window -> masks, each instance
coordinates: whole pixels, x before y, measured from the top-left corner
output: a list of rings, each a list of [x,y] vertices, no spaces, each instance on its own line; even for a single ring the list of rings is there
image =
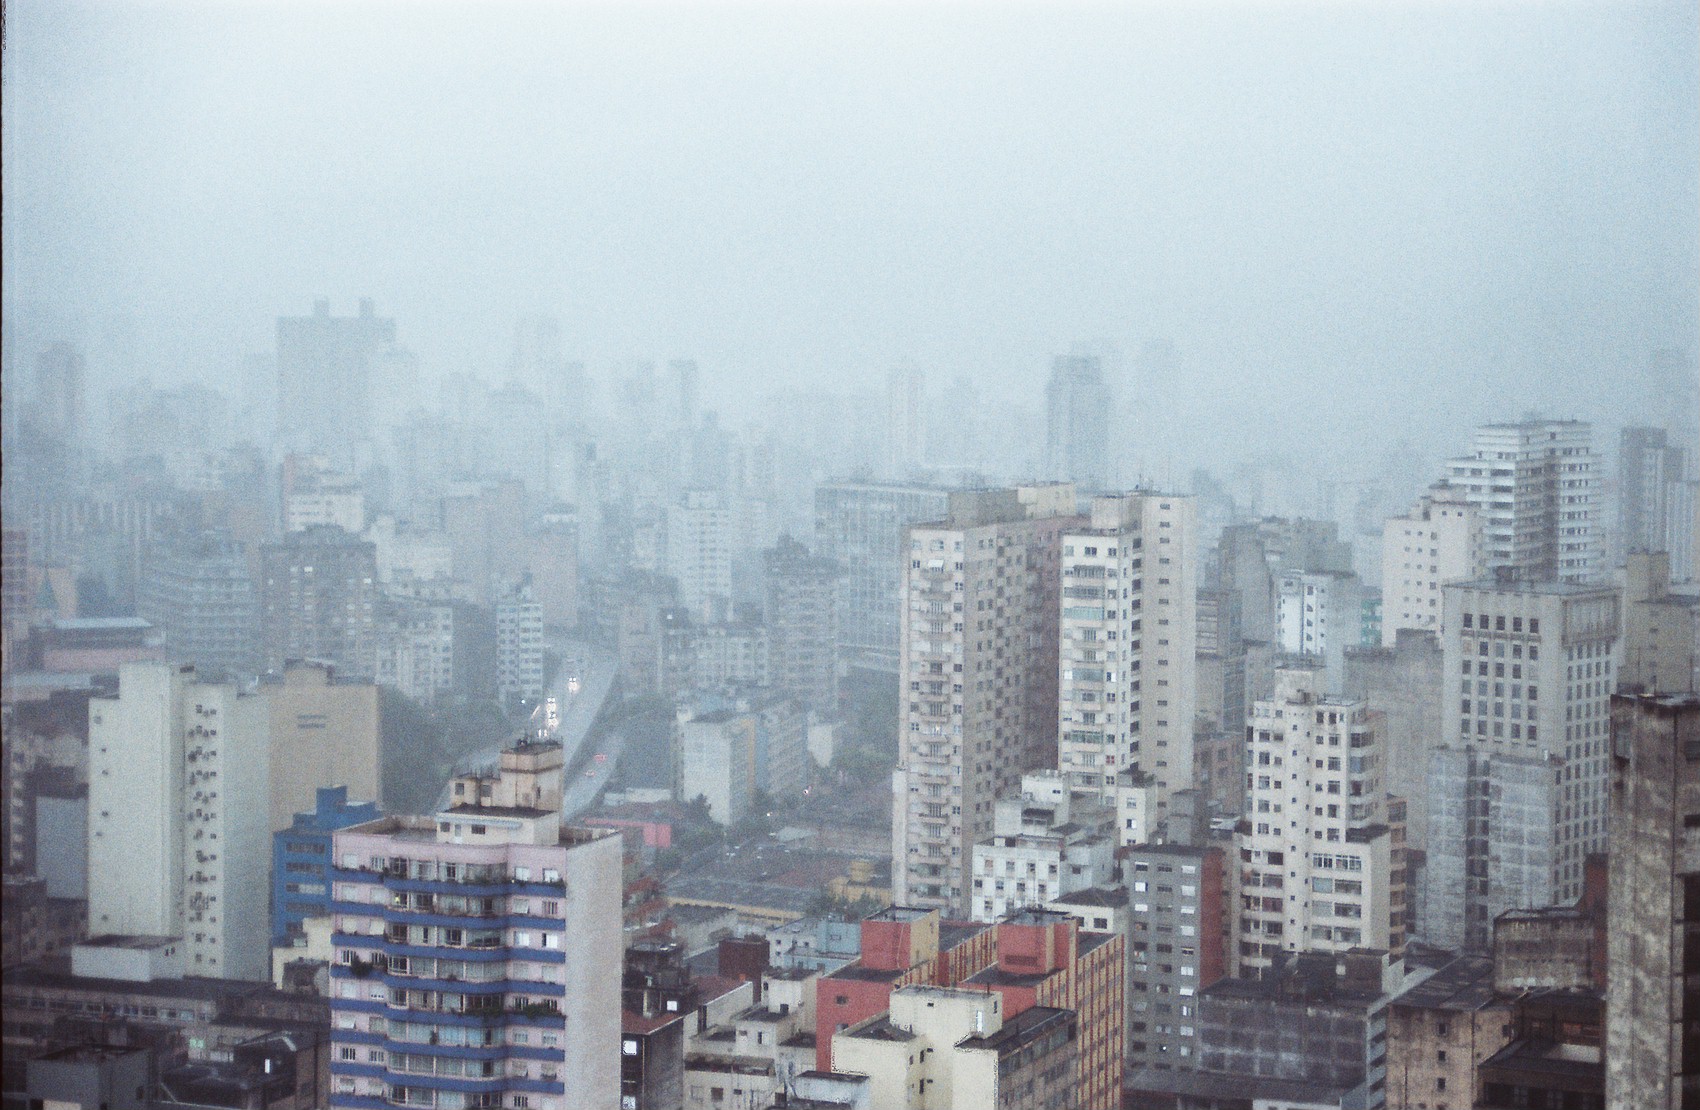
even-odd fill
[[[622,1039],[622,1054],[626,1056],[636,1056],[638,1053],[638,1043],[636,1039],[630,1038]]]

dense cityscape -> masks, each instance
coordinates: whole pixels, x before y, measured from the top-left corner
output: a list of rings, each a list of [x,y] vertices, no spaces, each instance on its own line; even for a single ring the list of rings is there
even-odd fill
[[[1377,18],[1223,5],[1250,29],[1244,42],[1189,6],[794,11],[734,5],[506,7],[142,6],[8,6],[2,534],[4,1110],[1587,1110],[1700,1107],[1700,224],[1700,19],[1691,8],[1539,5],[1484,16],[1406,7]],[[1502,186],[1535,197],[1525,254],[1415,216],[1384,242],[1446,241],[1489,282],[1527,264],[1529,285],[1498,298],[1410,271],[1412,309],[1374,267],[1312,284],[1267,241],[1245,257],[1256,278],[1176,276],[1173,310],[1154,254],[1142,308],[1073,312],[1034,289],[965,316],[904,273],[871,301],[806,315],[857,268],[795,267],[763,288],[633,233],[629,267],[670,292],[640,295],[614,264],[566,295],[556,223],[537,221],[538,254],[495,232],[487,271],[459,269],[428,219],[357,245],[430,160],[277,167],[282,137],[215,155],[219,136],[265,134],[276,105],[356,115],[414,81],[412,67],[365,50],[391,33],[439,62],[500,44],[523,92],[490,92],[493,143],[546,151],[554,138],[506,112],[554,79],[521,42],[533,28],[566,59],[629,80],[602,105],[612,120],[726,187],[687,132],[710,123],[804,147],[765,83],[784,85],[805,124],[830,99],[790,66],[853,59],[887,95],[955,80],[932,152],[881,146],[901,166],[1002,146],[969,103],[1014,108],[942,44],[959,30],[1014,71],[1054,32],[1093,67],[1148,37],[1149,86],[1102,85],[1080,123],[1066,83],[1011,129],[1045,153],[1065,122],[1112,139],[1138,128],[1106,107],[1179,98],[1188,42],[1264,93],[1238,49],[1310,33],[1391,119],[1398,44],[1428,43],[1438,72],[1495,74],[1484,103],[1539,147]],[[786,234],[780,205],[727,192],[690,217],[757,252]],[[1056,213],[945,173],[942,195],[884,184],[891,205],[1009,206],[1015,240]],[[925,219],[867,220],[840,195],[814,214],[894,257]],[[367,152],[483,149],[454,107]],[[317,214],[267,247],[230,229],[282,194]],[[839,106],[830,130],[882,145],[883,109]],[[1265,133],[1285,135],[1334,95],[1321,77]],[[1620,172],[1640,183],[1619,209],[1575,200]],[[525,224],[534,194],[489,187],[487,210]],[[774,320],[853,339],[816,359]],[[1286,297],[1310,338],[1255,334]],[[1463,153],[1435,196],[1477,205]],[[149,136],[192,136],[145,155],[119,133],[145,114]],[[1249,155],[1232,180],[1280,193],[1279,174]],[[632,176],[629,219],[670,219]],[[1350,161],[1317,148],[1296,161],[1321,180]],[[765,91],[752,115],[733,108],[746,78]],[[1446,116],[1424,93],[1406,117]],[[794,166],[835,165],[829,145]]]

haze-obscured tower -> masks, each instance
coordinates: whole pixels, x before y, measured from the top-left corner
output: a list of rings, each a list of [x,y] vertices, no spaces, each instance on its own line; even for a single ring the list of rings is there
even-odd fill
[[[355,445],[373,437],[373,362],[396,341],[395,320],[376,317],[371,299],[362,299],[356,317],[333,317],[328,300],[320,299],[311,316],[278,318],[279,417],[286,443],[328,453],[339,467],[352,464]]]
[[[905,531],[913,523],[943,519],[948,510],[949,491],[936,486],[837,480],[821,483],[815,494],[814,552],[841,565],[846,572],[838,596],[838,653],[843,665],[895,673],[898,668],[899,625],[901,608],[900,585],[907,559]]]
[[[1104,376],[1100,357],[1088,355],[1057,356],[1046,391],[1047,423],[1045,474],[1054,480],[1072,481],[1089,492],[1105,488],[1108,470],[1108,423],[1113,404]]]
[[[1672,440],[1664,428],[1635,426],[1621,429],[1617,479],[1618,505],[1615,557],[1619,560],[1630,551],[1665,551],[1672,555],[1672,578],[1683,582],[1692,575],[1694,512],[1688,488],[1689,452]]]
[[[890,371],[887,381],[886,410],[887,433],[884,470],[887,477],[894,480],[905,480],[924,463],[925,457],[924,375],[918,368],[901,368]]]

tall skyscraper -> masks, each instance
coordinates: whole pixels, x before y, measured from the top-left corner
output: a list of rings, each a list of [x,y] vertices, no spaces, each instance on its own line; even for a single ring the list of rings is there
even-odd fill
[[[1105,489],[1112,461],[1109,457],[1109,419],[1115,403],[1104,377],[1101,359],[1091,355],[1057,356],[1046,391],[1047,425],[1045,474],[1053,480],[1072,481],[1089,492]]]
[[[1700,863],[1694,852],[1695,830],[1700,824],[1700,697],[1682,694],[1614,697],[1612,707],[1610,870],[1607,931],[1609,951],[1605,1044],[1606,1106],[1672,1109],[1700,1104],[1700,1059],[1694,1051],[1694,1029],[1700,1018],[1700,993],[1691,970],[1700,952]]]
[[[909,479],[925,462],[926,433],[924,374],[917,368],[900,368],[891,370],[887,379],[886,412],[886,434],[884,472],[887,478],[898,481]]]
[[[949,492],[937,486],[840,480],[823,482],[815,492],[815,554],[838,563],[846,571],[838,596],[838,654],[843,665],[897,673],[898,667],[902,575],[907,561],[906,530],[913,523],[943,519],[948,510]]]
[[[187,973],[217,978],[266,980],[269,966],[267,905],[269,725],[265,700],[241,694],[234,684],[200,682],[193,668],[159,663],[127,663],[120,668],[118,695],[90,701],[89,926],[91,933],[181,937]]]
[[[504,753],[501,777],[485,802],[483,782],[462,792],[478,796],[428,817],[387,817],[334,833],[332,877],[339,892],[332,972],[331,1107],[341,1110],[387,1105],[537,1110],[614,1110],[619,1104],[621,848],[618,835],[561,826],[558,805],[560,747],[532,745]],[[523,766],[553,751],[555,809],[539,805],[538,776]]]
[[[207,673],[255,673],[259,670],[258,595],[248,569],[247,555],[228,533],[206,532],[158,555],[138,591],[138,613],[163,633],[167,658],[193,665]]]
[[[1072,787],[1114,802],[1120,787],[1155,779],[1158,819],[1166,811],[1169,795],[1192,786],[1194,721],[1197,702],[1196,544],[1191,496],[1137,492],[1093,498],[1089,520],[1065,533],[1062,540],[1062,587],[1060,600],[1059,765]]]
[[[35,420],[40,430],[70,447],[86,442],[88,413],[86,405],[86,369],[83,354],[69,342],[56,342],[38,355],[36,367],[36,401]]]
[[[263,661],[269,670],[280,670],[291,659],[315,659],[330,662],[345,674],[370,677],[376,673],[378,589],[374,546],[334,526],[322,525],[286,535],[282,540],[262,546],[261,617]]]
[[[495,607],[497,683],[498,694],[505,705],[519,699],[538,700],[544,691],[544,624],[541,604],[535,600],[529,575],[509,584],[497,601]]]
[[[1468,501],[1463,489],[1437,482],[1406,515],[1387,520],[1382,535],[1381,610],[1382,646],[1395,647],[1401,628],[1440,633],[1443,610],[1441,586],[1448,582],[1477,579],[1485,573],[1480,511]]]
[[[1085,522],[1075,514],[1075,487],[1062,484],[952,493],[946,519],[909,528],[901,599],[902,618],[899,757],[893,780],[893,891],[896,904],[967,913],[972,845],[992,834],[996,798],[1017,785],[1023,770],[1055,765],[1061,536]]]
[[[1596,579],[1602,571],[1598,460],[1593,450],[1591,426],[1585,422],[1532,420],[1514,424],[1489,424],[1477,429],[1470,454],[1447,462],[1449,483],[1462,489],[1468,502],[1477,507],[1482,517],[1486,568],[1511,568],[1524,580],[1580,582]]]
[[[1361,700],[1327,697],[1325,673],[1320,667],[1278,669],[1274,699],[1256,702],[1248,728],[1246,823],[1250,830],[1239,835],[1243,876],[1236,934],[1240,974],[1270,968],[1282,952],[1320,951],[1342,953],[1358,948],[1402,949],[1403,905],[1395,905],[1396,870],[1402,869],[1388,824],[1380,718]]]
[[[805,546],[788,536],[781,536],[778,544],[764,552],[764,616],[767,629],[772,684],[824,719],[836,716],[838,708],[838,683],[836,641],[837,587],[844,573],[837,563],[812,556]]]
[[[1443,746],[1455,754],[1431,753],[1428,792],[1430,804],[1424,939],[1485,950],[1493,917],[1509,909],[1574,902],[1582,891],[1585,858],[1605,848],[1609,699],[1615,687],[1622,613],[1620,592],[1613,586],[1518,582],[1507,573],[1504,581],[1490,579],[1444,586],[1443,680],[1449,688]],[[1487,796],[1469,795],[1487,807],[1473,815],[1449,808],[1471,784]],[[1493,757],[1463,759],[1463,751]]]
[[[1614,563],[1630,551],[1664,551],[1676,556],[1679,551],[1692,557],[1692,536],[1681,535],[1694,527],[1692,505],[1686,497],[1690,465],[1689,452],[1672,440],[1664,428],[1633,426],[1622,428],[1617,471],[1617,527],[1615,535]],[[1685,564],[1673,558],[1673,577],[1680,581],[1692,575],[1692,559]]]
[[[728,619],[731,614],[732,578],[733,514],[725,494],[716,490],[694,489],[686,491],[668,511],[666,521],[666,551],[668,571],[678,582],[681,601],[696,622],[711,623]]]
[[[371,299],[362,299],[356,317],[332,317],[328,300],[320,299],[311,316],[278,318],[279,416],[286,442],[300,449],[317,450],[330,455],[334,465],[345,468],[353,464],[356,445],[372,438],[374,427],[373,362],[396,342],[395,320],[376,317]]]

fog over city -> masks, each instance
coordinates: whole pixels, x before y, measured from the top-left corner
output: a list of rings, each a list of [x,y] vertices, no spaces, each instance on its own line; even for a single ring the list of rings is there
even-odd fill
[[[668,2],[640,0],[0,0],[0,1011],[0,1110],[1679,1110],[1700,1098],[1700,459],[1700,7],[1695,3],[1276,0]]]
[[[273,318],[328,295],[339,307],[372,295],[431,376],[466,371],[499,381],[518,314],[557,315],[567,353],[597,373],[616,361],[689,357],[702,365],[705,402],[735,416],[787,383],[854,391],[902,364],[922,369],[935,390],[962,376],[1012,404],[1034,404],[1050,357],[1080,340],[1110,340],[1123,352],[1128,480],[1271,448],[1368,461],[1394,426],[1421,442],[1531,408],[1622,423],[1634,417],[1651,350],[1697,347],[1696,30],[1692,5],[1524,4],[745,5],[741,4],[65,4],[9,3],[5,63],[5,312],[12,359],[47,337],[85,341],[93,380],[224,381],[241,354],[267,347]],[[1142,372],[1136,354],[1152,339],[1172,343],[1173,358]]]

